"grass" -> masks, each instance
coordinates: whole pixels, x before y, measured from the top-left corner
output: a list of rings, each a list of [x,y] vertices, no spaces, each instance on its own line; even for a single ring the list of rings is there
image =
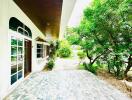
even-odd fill
[[[85,66],[84,68],[83,64],[80,64],[79,69],[81,70],[85,70]]]

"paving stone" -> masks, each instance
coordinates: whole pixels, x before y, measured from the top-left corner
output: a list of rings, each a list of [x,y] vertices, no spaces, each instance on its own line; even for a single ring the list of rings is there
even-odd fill
[[[94,75],[89,72],[82,70],[63,70],[59,71],[43,72],[40,72],[32,74],[22,83],[5,99],[7,100],[131,100],[127,96],[107,83],[99,79]]]

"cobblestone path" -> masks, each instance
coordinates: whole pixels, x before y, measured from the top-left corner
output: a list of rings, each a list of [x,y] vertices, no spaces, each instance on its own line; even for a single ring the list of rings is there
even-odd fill
[[[34,73],[17,87],[6,99],[7,100],[130,100],[127,96],[108,84],[108,83],[105,82],[99,79],[94,75],[89,72],[82,70],[65,70],[67,71],[62,70],[60,71],[42,72]]]
[[[57,58],[55,62],[55,66],[54,66],[53,70],[73,70],[78,69],[79,63],[79,59],[75,58],[73,59],[69,59]]]

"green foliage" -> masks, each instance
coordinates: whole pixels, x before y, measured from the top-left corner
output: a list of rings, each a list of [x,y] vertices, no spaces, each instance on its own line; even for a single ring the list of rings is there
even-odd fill
[[[82,64],[80,64],[79,67],[80,70],[85,70],[85,66]]]
[[[50,41],[50,52],[49,57],[51,58],[55,58],[56,56],[57,51],[59,48],[59,41],[57,40],[55,41]]]
[[[57,52],[57,55],[62,58],[70,57],[71,53],[70,45],[69,45],[68,41],[64,40],[60,42],[59,48]]]
[[[48,63],[47,61],[46,66],[44,69],[45,70],[52,70],[55,64],[56,53],[59,47],[59,41],[57,40],[55,41],[51,41],[49,42],[50,46],[49,47],[50,51],[48,59]]]
[[[86,57],[86,53],[82,51],[80,51],[76,54],[78,55],[80,59],[82,59]]]
[[[91,65],[86,63],[83,63],[84,66],[86,70],[87,70],[93,73],[93,74],[97,74],[98,66],[99,65],[95,64]]]
[[[65,58],[66,57],[70,57],[71,53],[71,52],[70,48],[66,47],[61,47],[58,51],[58,52],[59,57]]]
[[[80,39],[79,35],[75,33],[72,33],[68,35],[67,38],[67,39],[71,45],[78,45],[80,41]]]
[[[132,59],[132,44],[131,46],[132,40],[132,19],[131,21],[132,16],[131,13],[132,9],[131,4],[132,2],[129,0],[94,0],[92,6],[85,9],[84,12],[84,18],[83,18],[79,27],[77,27],[76,31],[79,35],[82,40],[80,41],[80,45],[87,54],[87,58],[88,58],[90,62],[89,65],[91,66],[87,66],[88,70],[94,70],[92,66],[96,63],[98,64],[97,61],[102,61],[106,63],[107,63],[109,71],[112,72],[110,71],[114,72],[117,77],[121,75],[123,70],[123,68],[126,64],[123,62],[127,62],[125,61],[128,60],[127,63],[126,70],[130,69],[132,66],[132,64],[130,60]]]
[[[66,40],[61,40],[59,44],[59,48],[62,47],[66,47],[70,48],[70,45],[68,41]]]
[[[48,63],[46,64],[48,69],[52,70],[55,64],[54,61],[54,59],[49,59]]]
[[[11,41],[11,45],[17,45],[17,40],[13,39]]]
[[[77,50],[81,50],[82,49],[81,46],[78,45]]]

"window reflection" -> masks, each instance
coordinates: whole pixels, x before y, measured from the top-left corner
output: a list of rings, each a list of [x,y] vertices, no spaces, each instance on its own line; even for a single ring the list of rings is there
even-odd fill
[[[17,45],[17,41],[16,38],[12,37],[11,41],[11,45],[17,46],[15,45]]]
[[[11,56],[11,64],[12,66],[17,64],[17,56]]]
[[[20,55],[18,57],[18,62],[22,62],[23,61],[23,57],[24,56]]]
[[[20,63],[19,65],[18,63],[18,71],[22,70],[23,64],[24,63]]]
[[[11,77],[11,84],[15,83],[17,80],[17,74],[16,74],[12,76]]]
[[[12,46],[11,49],[11,55],[16,55],[17,53],[17,47]]]
[[[19,80],[22,76],[22,71],[18,72],[18,78]]]
[[[11,75],[17,72],[17,65],[13,65],[15,66],[11,66]]]
[[[23,41],[22,40],[18,40],[18,46],[23,46]]]
[[[18,54],[22,54],[23,53],[23,49],[24,48],[20,47],[18,49]]]
[[[12,38],[11,41],[11,84],[15,83],[16,81],[22,77],[22,75],[23,69],[22,71],[23,67],[23,40],[15,38],[16,37],[10,37]]]

